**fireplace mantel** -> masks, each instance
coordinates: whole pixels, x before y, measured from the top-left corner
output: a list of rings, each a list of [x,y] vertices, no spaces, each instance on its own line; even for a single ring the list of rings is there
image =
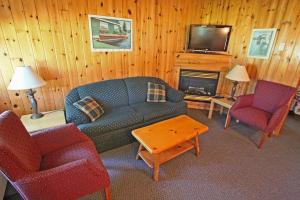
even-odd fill
[[[227,54],[209,54],[189,53],[178,53],[176,54],[175,65],[175,87],[178,88],[180,71],[182,69],[200,70],[209,71],[215,71],[220,72],[219,83],[217,89],[217,95],[222,95],[226,94],[225,80],[225,76],[227,72],[231,67],[232,63],[232,56]],[[191,102],[190,105],[192,104]]]

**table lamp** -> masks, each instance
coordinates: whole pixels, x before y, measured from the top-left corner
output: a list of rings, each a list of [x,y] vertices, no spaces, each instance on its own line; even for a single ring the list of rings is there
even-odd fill
[[[231,97],[228,99],[235,101],[234,97],[238,83],[241,82],[246,82],[250,81],[250,79],[249,77],[246,69],[245,66],[240,65],[236,65],[235,67],[231,69],[227,75],[225,77],[233,82],[233,86],[231,92]]]
[[[34,72],[30,66],[23,66],[21,67],[16,67],[16,68],[10,83],[8,87],[8,90],[27,90],[27,95],[31,103],[33,113],[32,113],[31,117],[32,119],[36,119],[40,118],[44,115],[43,114],[38,112],[38,108],[36,99],[34,98],[34,94],[37,92],[32,89],[37,88],[44,86],[46,82]]]

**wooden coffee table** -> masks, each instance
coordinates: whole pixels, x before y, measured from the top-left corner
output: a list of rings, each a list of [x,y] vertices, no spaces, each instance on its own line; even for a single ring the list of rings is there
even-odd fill
[[[191,118],[186,115],[181,115],[176,117],[166,120],[141,128],[133,130],[132,134],[140,143],[136,159],[142,158],[149,167],[153,168],[153,177],[155,181],[159,181],[159,168],[161,164],[183,153],[192,149],[195,149],[195,155],[199,157],[200,151],[198,135],[203,133],[209,130],[207,126]]]

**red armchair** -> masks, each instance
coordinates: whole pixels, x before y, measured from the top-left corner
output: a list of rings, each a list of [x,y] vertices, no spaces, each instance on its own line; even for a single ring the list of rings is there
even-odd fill
[[[280,127],[283,123],[285,119],[289,109],[289,105],[296,91],[296,88],[291,87],[280,84],[267,81],[259,80],[257,83],[254,94],[239,96],[229,112],[230,112],[225,128],[229,126],[231,120],[231,116],[244,123],[255,127],[263,131],[260,143],[259,142],[258,148],[262,148],[268,137],[270,137],[275,130],[280,129]]]
[[[34,135],[30,136],[17,116],[12,111],[5,111],[0,116],[0,168],[3,173],[23,198],[32,200],[39,199],[48,200],[77,199],[88,194],[105,189],[106,198],[110,200],[110,182],[108,174],[93,144],[89,138],[83,134],[72,124],[65,125],[37,132]]]

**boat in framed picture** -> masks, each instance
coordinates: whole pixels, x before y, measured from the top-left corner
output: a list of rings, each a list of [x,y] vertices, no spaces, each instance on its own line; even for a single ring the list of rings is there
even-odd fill
[[[90,35],[91,48],[93,52],[114,51],[132,51],[132,20],[130,19],[111,17],[103,16],[89,15],[88,17],[89,21]]]

